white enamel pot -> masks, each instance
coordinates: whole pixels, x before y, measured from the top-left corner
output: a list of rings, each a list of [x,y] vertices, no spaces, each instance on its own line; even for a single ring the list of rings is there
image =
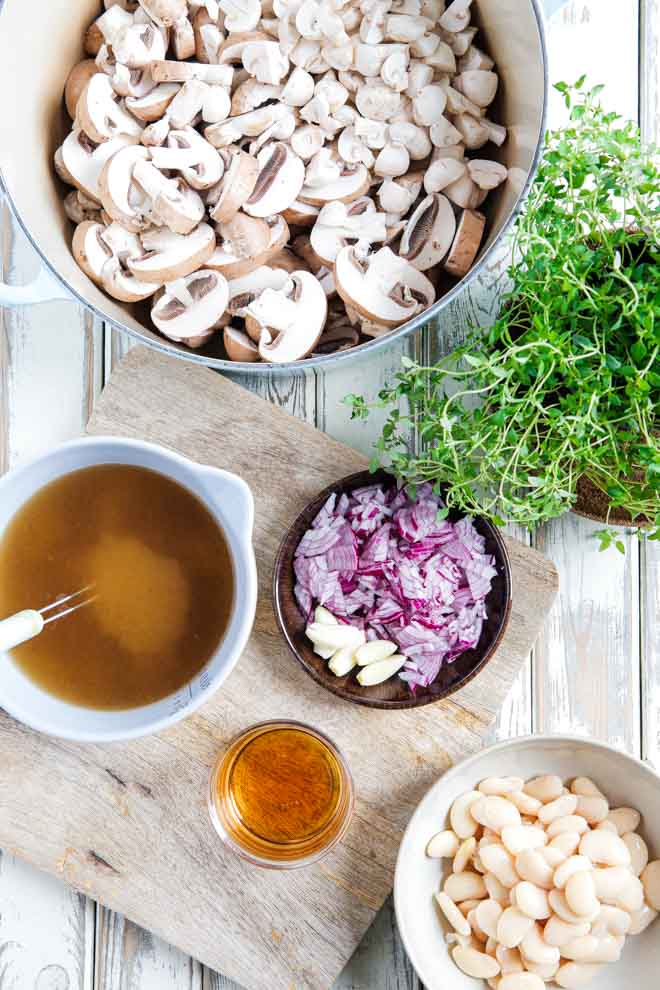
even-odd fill
[[[201,671],[177,692],[151,704],[122,711],[101,711],[67,703],[46,692],[26,676],[8,653],[0,654],[0,706],[11,715],[34,729],[59,737],[86,742],[107,742],[144,736],[167,728],[193,712],[217,691],[237,663],[247,643],[255,616],[257,596],[257,574],[252,542],[254,504],[250,489],[239,477],[223,470],[200,465],[157,445],[115,437],[95,437],[76,440],[59,446],[28,464],[10,472],[0,479],[0,541],[12,517],[33,494],[55,479],[85,467],[113,463],[142,466],[164,475],[186,488],[203,502],[225,535],[230,550],[234,573],[234,603],[228,628],[216,651]]]
[[[0,304],[11,305],[58,299],[75,300],[89,308],[100,319],[144,343],[181,358],[212,367],[255,375],[312,367],[327,368],[369,356],[433,319],[472,281],[488,261],[521,206],[534,175],[543,139],[548,82],[541,0],[474,0],[473,9],[482,44],[495,59],[501,83],[492,116],[510,129],[503,148],[488,147],[510,170],[509,181],[489,196],[484,208],[488,218],[486,239],[471,271],[425,312],[389,334],[345,352],[307,359],[303,363],[276,365],[227,361],[220,334],[201,353],[166,340],[151,329],[147,309],[117,303],[97,288],[77,266],[70,251],[72,229],[61,205],[65,189],[53,173],[53,154],[72,126],[62,106],[62,92],[68,72],[83,56],[80,38],[101,7],[99,0],[49,0],[35,8],[21,0],[0,0],[0,177],[12,210],[43,261],[43,270],[34,283],[19,288],[0,284]],[[559,6],[562,0],[544,0],[549,13]]]

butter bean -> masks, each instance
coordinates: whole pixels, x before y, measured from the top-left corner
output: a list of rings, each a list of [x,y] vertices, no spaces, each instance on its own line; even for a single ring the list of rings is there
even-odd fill
[[[596,826],[596,831],[608,831],[618,835],[618,831],[616,827],[613,823],[606,819]]]
[[[576,832],[581,835],[587,832],[589,827],[586,821],[582,816],[574,815],[568,815],[553,820],[548,826],[547,831],[549,838],[553,838],[565,832]]]
[[[508,948],[515,948],[519,946],[534,924],[533,920],[525,915],[517,907],[508,907],[503,912],[498,922],[497,931],[497,938],[498,942]]]
[[[565,990],[579,990],[591,983],[600,970],[600,966],[592,964],[583,964],[572,962],[568,962],[560,967],[554,978],[556,983]]]
[[[520,911],[527,916],[535,920],[543,920],[549,918],[552,912],[549,906],[547,892],[542,888],[528,881],[521,881],[513,890],[515,894],[515,902]]]
[[[543,828],[533,825],[521,825],[510,825],[503,828],[501,834],[503,844],[511,854],[515,856],[526,849],[534,849],[539,848],[547,844],[547,837]]]
[[[509,906],[510,902],[510,896],[509,889],[504,886],[493,873],[487,873],[484,877],[484,882],[490,898],[498,902],[503,907]]]
[[[576,872],[568,879],[564,892],[569,909],[581,917],[592,917],[599,911],[600,905],[595,893],[595,887],[592,872]]]
[[[629,852],[631,861],[630,866],[631,870],[636,876],[640,876],[647,865],[649,860],[649,854],[647,845],[643,838],[634,832],[627,832],[621,837]]]
[[[591,860],[581,855],[575,855],[569,857],[561,864],[556,869],[553,877],[555,888],[564,889],[568,881],[573,874],[580,872],[589,872],[593,867]]]
[[[544,930],[544,939],[548,944],[559,948],[575,939],[588,935],[591,927],[587,921],[579,924],[571,924],[563,920],[555,914],[546,923]]]
[[[538,820],[544,824],[548,824],[557,819],[573,815],[577,808],[578,800],[575,795],[567,794],[560,797],[544,805],[538,812]]]
[[[489,898],[480,902],[478,906],[475,910],[476,919],[478,924],[481,929],[489,938],[496,939],[497,935],[497,927],[499,919],[503,912],[502,906],[496,901]]]
[[[459,847],[455,855],[452,866],[453,873],[461,873],[465,871],[471,860],[475,852],[477,845],[476,839],[473,836],[464,840]]]
[[[467,920],[461,913],[452,899],[445,892],[436,892],[435,897],[437,903],[444,916],[452,927],[457,933],[465,936],[469,936],[472,930],[470,925]]]
[[[480,950],[483,950],[488,937],[486,933],[480,928],[476,915],[476,908],[473,908],[467,915],[467,920],[471,928],[474,937],[480,944]]]
[[[542,807],[542,802],[521,790],[520,791],[510,792],[507,797],[518,809],[521,813],[529,816],[536,817],[539,809]]]
[[[512,792],[517,792],[522,790],[524,783],[523,779],[518,777],[491,777],[483,780],[478,786],[478,790],[485,795],[492,795],[507,796]]]
[[[598,915],[591,926],[591,933],[600,938],[606,935],[612,935],[619,936],[628,934],[632,923],[631,915],[627,912],[615,906],[602,904]]]
[[[481,901],[478,899],[471,898],[460,902],[457,905],[462,914],[467,918],[470,912],[476,908]]]
[[[545,983],[543,979],[535,974],[527,972],[504,975],[498,985],[498,990],[545,990]]]
[[[561,960],[558,962],[549,964],[545,963],[545,964],[536,963],[524,957],[524,964],[528,972],[536,975],[546,982],[553,978],[559,967]]]
[[[549,945],[543,938],[543,930],[539,924],[535,922],[525,936],[520,946],[520,950],[524,961],[529,960],[534,963],[551,966],[558,966],[560,961],[560,952],[558,948]]]
[[[505,975],[516,973],[522,973],[524,969],[523,963],[518,949],[514,948],[508,948],[500,944],[497,944],[495,956],[500,964],[502,974]]]
[[[577,777],[571,782],[570,791],[574,794],[582,796],[593,796],[603,798],[604,796],[598,787],[590,778],[582,777]]]
[[[580,854],[588,858],[595,864],[606,866],[629,866],[631,861],[630,853],[626,845],[618,835],[607,832],[591,831],[582,836],[579,848]]]
[[[486,979],[497,976],[500,971],[500,966],[496,959],[472,948],[457,945],[452,951],[452,958],[459,969],[467,975],[476,978]]]
[[[521,821],[520,813],[516,807],[505,798],[495,795],[481,797],[471,805],[470,811],[474,819],[481,824],[500,834],[504,827],[520,825]]]
[[[592,826],[598,824],[607,818],[609,811],[609,805],[607,801],[604,797],[596,796],[586,796],[580,795],[577,800],[576,813],[584,818]]]
[[[545,804],[553,801],[561,796],[564,790],[562,781],[557,775],[543,775],[532,779],[525,784],[523,788],[524,792]]]
[[[481,793],[477,791],[470,791],[462,795],[455,800],[450,810],[450,824],[453,831],[461,840],[475,835],[478,829],[478,823],[472,816],[470,812],[471,805],[482,797]]]
[[[576,852],[579,847],[581,837],[579,833],[575,832],[563,832],[552,839],[549,844],[550,848],[562,850],[566,857],[572,856]]]
[[[428,843],[426,849],[426,855],[432,858],[454,858],[459,847],[459,842],[458,838],[454,832],[450,830],[444,830],[433,836]]]
[[[601,964],[602,963],[615,963],[619,961],[625,942],[625,935],[619,936],[608,935],[597,938],[598,946],[585,961],[589,963]]]
[[[648,864],[641,875],[641,881],[643,885],[645,899],[648,905],[656,911],[660,911],[660,860],[656,860]]]
[[[553,877],[554,871],[539,850],[525,850],[518,855],[515,860],[515,869],[521,879],[529,881],[546,890],[551,890],[553,885]]]
[[[626,807],[620,807],[610,811],[606,819],[614,824],[620,837],[627,832],[634,832],[638,829],[641,819],[641,815],[637,810]]]
[[[508,889],[514,886],[518,881],[519,877],[514,864],[514,860],[510,853],[500,843],[493,843],[480,849],[480,858],[487,871],[494,874],[503,886]]]
[[[465,872],[449,875],[444,884],[444,892],[456,903],[469,899],[483,899],[488,895],[481,875],[470,871],[463,871]]]
[[[554,870],[563,862],[568,858],[568,854],[558,847],[549,845],[539,850],[541,855],[552,869]],[[565,833],[569,835],[573,833]]]
[[[630,913],[631,922],[628,934],[633,935],[641,934],[658,916],[659,912],[650,907],[648,904],[644,904],[641,909]]]
[[[584,917],[579,915],[572,911],[566,899],[564,892],[553,888],[548,895],[549,904],[555,914],[560,918],[570,924],[575,925],[579,925],[585,922],[589,922],[595,918],[598,912],[594,911],[592,917]]]
[[[589,962],[598,948],[599,940],[591,934],[576,938],[561,946],[561,956],[566,959],[579,962]]]
[[[595,886],[596,896],[601,900],[607,903],[614,903],[626,886],[631,875],[629,870],[624,867],[606,867],[596,869],[593,874]]]

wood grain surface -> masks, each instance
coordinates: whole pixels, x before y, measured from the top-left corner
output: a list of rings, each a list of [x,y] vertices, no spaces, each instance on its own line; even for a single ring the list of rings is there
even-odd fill
[[[89,432],[126,435],[158,442],[205,463],[234,470],[249,483],[257,503],[254,539],[260,582],[256,627],[239,665],[214,699],[184,722],[157,737],[114,746],[84,746],[62,742],[34,733],[5,716],[0,721],[0,844],[166,938],[206,964],[225,973],[252,990],[262,990],[266,971],[273,990],[328,990],[389,894],[399,839],[416,803],[441,771],[479,747],[527,653],[556,592],[556,571],[542,556],[513,540],[508,541],[513,579],[513,605],[510,623],[498,652],[480,675],[449,700],[415,711],[366,711],[324,692],[305,675],[285,648],[275,624],[270,597],[273,563],[282,535],[310,498],[335,479],[365,467],[364,457],[215,374],[141,348],[133,349],[110,380],[92,418]],[[213,831],[205,807],[208,772],[219,750],[246,725],[273,717],[301,718],[328,731],[347,756],[355,781],[358,806],[346,840],[316,867],[277,875],[248,865],[225,849]]]
[[[534,537],[558,566],[561,588],[545,632],[505,700],[490,738],[501,739],[560,726],[612,740],[660,767],[660,544],[647,544],[637,553],[636,542],[625,539],[635,558],[628,564],[594,552],[591,523],[570,517]],[[202,966],[129,920],[87,899],[5,851],[0,854],[0,990],[237,990],[236,983]],[[116,360],[132,346],[129,337],[96,327],[76,304],[58,303],[0,313],[0,471],[17,464],[54,443],[78,435]],[[660,138],[660,0],[574,0],[547,25],[551,81],[572,80],[587,71],[591,82],[604,82],[607,105],[641,122],[646,139]],[[497,309],[503,279],[501,271],[486,272],[444,315],[441,323],[387,349],[372,361],[360,361],[339,373],[301,372],[290,379],[243,380],[241,384],[367,454],[378,431],[378,419],[355,425],[340,400],[349,390],[374,397],[381,383],[398,370],[401,355],[428,356],[431,348],[449,348],[471,321],[486,324]],[[335,986],[335,990],[421,990],[398,937],[392,904],[389,898]],[[0,219],[0,263],[7,281],[26,282],[36,273],[38,260],[6,209]],[[552,97],[549,122],[554,126],[563,118],[561,100]],[[606,674],[606,685],[594,693],[594,683]],[[588,634],[583,616],[592,614]]]

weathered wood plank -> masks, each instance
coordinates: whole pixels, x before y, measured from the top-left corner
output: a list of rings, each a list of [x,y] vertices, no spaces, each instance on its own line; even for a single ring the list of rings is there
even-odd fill
[[[50,303],[29,309],[3,310],[0,315],[0,471],[4,471],[55,444],[80,434],[99,384],[101,364],[101,335],[90,316],[72,304]],[[8,850],[0,853],[0,989],[31,988],[38,990],[93,990],[94,904],[53,879],[20,862]],[[0,218],[0,233],[2,278],[11,283],[25,283],[36,275],[38,261],[32,249],[13,222],[4,204]]]

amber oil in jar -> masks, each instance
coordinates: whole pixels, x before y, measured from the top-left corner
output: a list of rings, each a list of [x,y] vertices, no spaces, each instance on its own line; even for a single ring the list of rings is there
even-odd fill
[[[350,773],[342,755],[330,740],[317,730],[298,722],[275,721],[256,724],[233,740],[228,749],[219,759],[211,775],[209,800],[211,817],[216,830],[228,845],[245,858],[256,864],[273,868],[289,868],[306,865],[320,858],[342,838],[349,824],[353,806],[353,788]]]

